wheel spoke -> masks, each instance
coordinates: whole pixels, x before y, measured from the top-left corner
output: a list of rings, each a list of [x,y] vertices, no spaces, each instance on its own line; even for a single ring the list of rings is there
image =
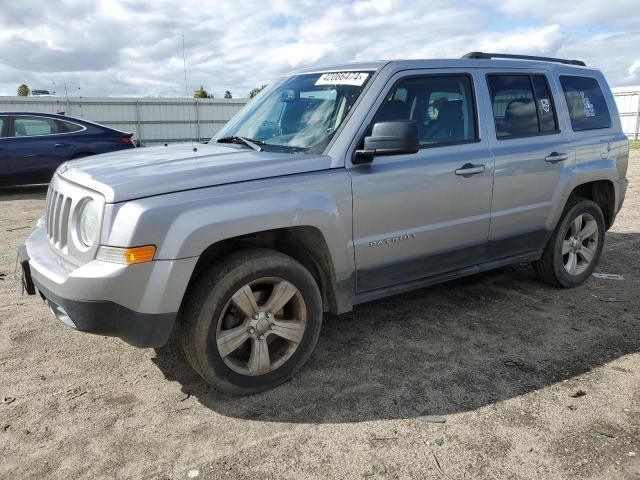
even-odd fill
[[[256,375],[264,374],[269,372],[271,368],[271,364],[269,356],[268,344],[265,336],[261,339],[255,338],[252,343],[252,347],[250,357],[247,366],[251,374]]]
[[[562,250],[562,255],[564,255],[570,252],[571,250],[571,243],[569,240],[565,240],[563,241]]]
[[[250,285],[246,285],[238,291],[234,295],[231,300],[233,304],[242,312],[245,317],[251,318],[255,312],[257,314],[258,308],[255,298],[251,289]]]
[[[297,292],[296,287],[290,283],[284,280],[282,280],[274,286],[271,295],[267,301],[263,308],[268,311],[272,312],[274,314],[282,309],[291,299]]]
[[[584,246],[576,253],[580,256],[588,263],[592,261],[595,252],[588,248]]]
[[[249,337],[245,326],[241,324],[241,326],[226,330],[222,330],[219,335],[217,341],[218,350],[222,358],[226,357],[231,353],[238,349]]]
[[[582,230],[580,232],[580,237],[584,240],[589,238],[594,235],[597,231],[598,229],[597,224],[595,220],[591,220],[586,222],[583,226]]]
[[[582,215],[578,215],[574,220],[572,224],[572,232],[574,237],[578,235],[582,228]]]
[[[575,252],[570,252],[569,254],[567,263],[565,265],[566,270],[571,274],[574,275],[576,274],[577,266],[577,256]]]
[[[271,333],[272,333],[289,341],[297,344],[301,341],[305,331],[305,323],[297,320],[280,320],[279,319],[271,321]]]

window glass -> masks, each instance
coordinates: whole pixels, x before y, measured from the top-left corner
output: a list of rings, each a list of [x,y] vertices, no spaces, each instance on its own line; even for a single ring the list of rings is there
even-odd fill
[[[532,75],[531,78],[533,84],[541,132],[552,132],[558,130],[553,100],[549,90],[545,75]]]
[[[475,140],[477,138],[474,99],[472,91],[471,79],[467,75],[447,76],[433,76],[407,78],[397,83],[379,109],[374,118],[373,123],[385,121],[404,120],[412,120],[417,122],[420,144],[425,146]]]
[[[211,139],[210,143],[224,141],[230,137],[246,137],[258,142],[265,151],[273,151],[318,153],[323,151],[332,139],[365,87],[372,75],[369,71],[356,72],[346,71],[294,75],[271,87],[252,102]]]
[[[83,127],[77,124],[65,121],[57,120],[55,120],[59,132],[74,132],[79,131],[83,129]]]
[[[4,117],[0,117],[0,137],[2,137],[6,136],[6,134],[4,130],[5,124],[6,124],[5,119]]]
[[[536,134],[540,132],[534,99],[533,90],[529,75],[490,75],[488,81],[492,102],[497,137],[501,138]]]
[[[14,134],[16,137],[23,136],[47,135],[59,132],[58,126],[55,120],[47,118],[23,117],[17,117],[14,121]]]
[[[559,132],[553,99],[544,75],[521,75],[489,75],[488,81],[492,102],[497,138],[505,138],[532,135],[542,133]]]
[[[560,76],[560,80],[569,111],[572,126],[573,130],[587,130],[592,129],[607,128],[611,126],[611,118],[601,89],[596,79],[587,77],[571,76]]]

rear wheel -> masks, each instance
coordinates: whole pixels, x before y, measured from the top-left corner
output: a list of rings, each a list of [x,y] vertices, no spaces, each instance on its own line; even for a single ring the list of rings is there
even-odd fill
[[[551,284],[568,288],[580,285],[589,277],[597,265],[603,248],[605,229],[605,223],[603,214],[599,206],[591,200],[578,198],[571,201],[566,207],[562,217],[547,246],[541,259],[533,263],[534,269],[541,279]]]
[[[309,272],[295,260],[281,253],[268,250],[251,250],[233,254],[213,267],[200,278],[187,299],[181,320],[180,342],[189,362],[204,379],[217,388],[234,393],[249,394],[269,389],[289,379],[308,359],[318,339],[322,318],[322,303],[318,286]]]

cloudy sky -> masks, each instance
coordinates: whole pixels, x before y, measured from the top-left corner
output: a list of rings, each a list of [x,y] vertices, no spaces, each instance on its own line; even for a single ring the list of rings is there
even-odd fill
[[[189,92],[200,85],[219,98],[227,88],[236,96],[245,96],[250,89],[298,67],[348,61],[395,58],[436,58],[453,57],[479,50],[577,58],[604,70],[612,86],[640,85],[640,11],[637,0],[429,0],[312,1],[306,0],[225,0],[209,1],[85,0],[2,0],[0,19],[0,94],[14,94],[18,85],[24,82],[32,88],[54,89],[58,95],[64,95],[64,82],[71,96],[185,96],[182,51],[182,34],[185,40]]]

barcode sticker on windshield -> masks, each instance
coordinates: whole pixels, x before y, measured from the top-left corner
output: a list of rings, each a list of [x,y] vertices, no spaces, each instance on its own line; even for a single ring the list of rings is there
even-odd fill
[[[362,86],[369,76],[369,73],[357,72],[335,72],[331,73],[326,73],[321,75],[319,79],[315,83],[316,86],[321,85],[343,85]]]

